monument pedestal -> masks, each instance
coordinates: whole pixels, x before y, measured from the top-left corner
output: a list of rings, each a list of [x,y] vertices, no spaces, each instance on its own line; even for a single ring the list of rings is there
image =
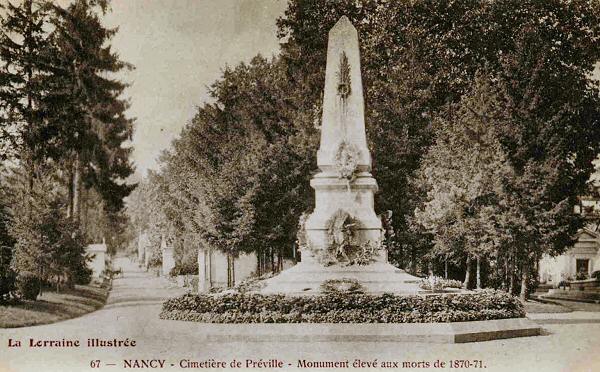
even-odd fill
[[[331,222],[337,211],[342,210],[350,215],[358,225],[351,227],[356,240],[363,243],[369,242],[375,245],[380,245],[382,238],[382,224],[380,218],[374,213],[374,194],[378,188],[376,181],[369,172],[358,172],[352,181],[340,178],[335,172],[322,172],[312,177],[311,186],[315,189],[316,207],[305,223],[306,240],[311,249],[305,248],[301,251],[302,261],[295,266],[282,272],[278,275],[265,281],[266,285],[260,293],[280,293],[292,295],[314,295],[322,292],[322,284],[329,280],[356,280],[367,293],[378,294],[384,293],[405,294],[417,294],[420,290],[419,285],[420,279],[388,263],[386,250],[379,250],[373,257],[373,263],[366,265],[345,265],[341,262],[328,266],[319,261],[318,252],[329,249],[331,244]]]
[[[388,263],[378,262],[368,265],[337,266],[324,267],[317,262],[301,262],[295,266],[282,272],[278,275],[265,281],[266,285],[260,293],[278,293],[294,295],[314,295],[322,292],[321,284],[328,280],[352,279],[359,281],[366,293],[379,294],[383,293],[406,294],[416,294],[420,290],[418,285],[419,279]]]
[[[352,228],[357,240],[364,243],[368,242],[379,246],[382,239],[382,226],[380,218],[374,213],[374,194],[378,188],[376,181],[369,172],[358,173],[353,181],[340,178],[335,172],[321,172],[312,178],[311,185],[315,192],[315,208],[307,220],[305,226],[307,242],[314,250],[327,249],[331,242],[330,231],[331,224],[336,212],[341,211],[348,213],[357,224]],[[303,250],[302,255],[303,261],[313,261],[313,253],[309,250]],[[388,262],[383,256],[375,260]]]

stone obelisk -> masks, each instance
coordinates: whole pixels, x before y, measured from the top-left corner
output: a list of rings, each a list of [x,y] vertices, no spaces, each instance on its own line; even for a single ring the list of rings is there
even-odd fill
[[[326,249],[330,239],[328,235],[334,214],[340,211],[347,213],[356,221],[354,231],[361,243],[369,242],[374,245],[379,245],[381,238],[381,222],[374,210],[374,195],[378,188],[376,180],[371,176],[371,157],[367,144],[364,117],[364,104],[357,30],[344,15],[329,32],[320,148],[317,154],[317,164],[321,172],[313,177],[311,184],[315,191],[315,209],[306,222],[306,235],[312,249]],[[312,260],[312,256],[303,252],[302,259]],[[380,254],[377,260],[384,261],[385,256]]]
[[[312,178],[311,185],[315,192],[315,208],[304,223],[304,235],[305,244],[301,252],[301,263],[266,281],[263,293],[311,294],[321,292],[323,282],[334,279],[341,280],[357,281],[370,293],[390,292],[413,293],[417,292],[416,278],[396,268],[387,262],[387,253],[381,246],[382,236],[382,224],[374,210],[374,195],[379,188],[371,173],[371,156],[367,145],[364,116],[364,106],[358,38],[358,32],[344,15],[329,32],[320,145],[317,155],[317,162],[320,172]]]

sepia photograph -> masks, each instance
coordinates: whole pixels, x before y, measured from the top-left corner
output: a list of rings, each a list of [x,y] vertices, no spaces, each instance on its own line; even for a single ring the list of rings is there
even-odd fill
[[[0,0],[0,372],[59,372],[151,370],[180,371],[500,371],[591,372],[600,370],[600,0]]]

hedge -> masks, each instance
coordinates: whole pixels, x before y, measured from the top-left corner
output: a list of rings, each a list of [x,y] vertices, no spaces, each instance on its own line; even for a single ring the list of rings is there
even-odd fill
[[[453,322],[525,317],[523,305],[517,298],[501,291],[485,290],[470,293],[452,294],[408,295],[380,294],[382,295],[337,293],[311,296],[297,296],[229,293],[217,295],[203,294],[197,295],[189,294],[167,300],[163,305],[160,317],[164,319],[193,321],[209,323],[414,323]]]

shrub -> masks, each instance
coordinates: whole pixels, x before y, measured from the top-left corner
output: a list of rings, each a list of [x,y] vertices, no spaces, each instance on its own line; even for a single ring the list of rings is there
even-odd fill
[[[324,281],[321,285],[321,290],[325,293],[360,293],[365,292],[364,287],[355,279],[345,278],[340,279],[332,279]]]
[[[4,245],[1,236],[0,237],[0,303],[4,303],[10,301],[13,293],[15,289],[15,285],[16,275],[10,266],[12,255],[12,247]],[[2,231],[0,230],[0,235],[1,235]],[[0,225],[2,222],[0,220]]]
[[[40,290],[41,282],[38,277],[33,274],[25,272],[18,275],[16,283],[17,285],[17,291],[21,297],[27,300],[36,300]]]
[[[433,276],[422,280],[419,285],[421,289],[427,290],[440,291],[446,288],[458,288],[458,289],[462,288],[463,283],[457,280],[445,279],[438,277]]]
[[[5,303],[10,301],[12,297],[13,292],[15,291],[15,287],[16,275],[12,269],[7,265],[3,266],[5,267],[0,267],[0,303]]]
[[[93,270],[88,267],[83,265],[78,267],[74,268],[72,279],[74,283],[75,284],[82,285],[86,285],[90,283],[92,278],[92,276]]]
[[[173,277],[173,276],[186,275],[198,275],[198,265],[197,261],[191,261],[187,262],[184,262],[180,264],[177,264],[170,270],[169,275]]]
[[[576,280],[583,280],[588,279],[588,273],[584,271],[581,271],[576,274]]]
[[[563,288],[570,287],[570,282],[565,280],[561,280],[558,284],[557,288]]]
[[[448,288],[455,288],[459,289],[463,287],[463,282],[459,281],[460,280],[449,279],[445,279],[445,287]]]
[[[0,303],[4,303],[10,301],[15,288],[16,275],[10,264],[12,260],[15,241],[8,232],[8,226],[10,222],[10,217],[2,199],[2,193],[0,193]]]
[[[160,249],[153,247],[150,252],[150,256],[148,260],[148,266],[152,268],[160,267],[162,264],[162,252]]]
[[[184,320],[214,323],[405,323],[453,322],[524,317],[524,307],[517,298],[501,291],[485,290],[472,293],[452,294],[413,295],[407,296],[388,294],[375,295],[360,293],[333,293],[325,295],[307,296],[290,296],[275,294],[243,294],[239,293],[186,295],[168,300],[164,303],[160,317],[164,319]]]

